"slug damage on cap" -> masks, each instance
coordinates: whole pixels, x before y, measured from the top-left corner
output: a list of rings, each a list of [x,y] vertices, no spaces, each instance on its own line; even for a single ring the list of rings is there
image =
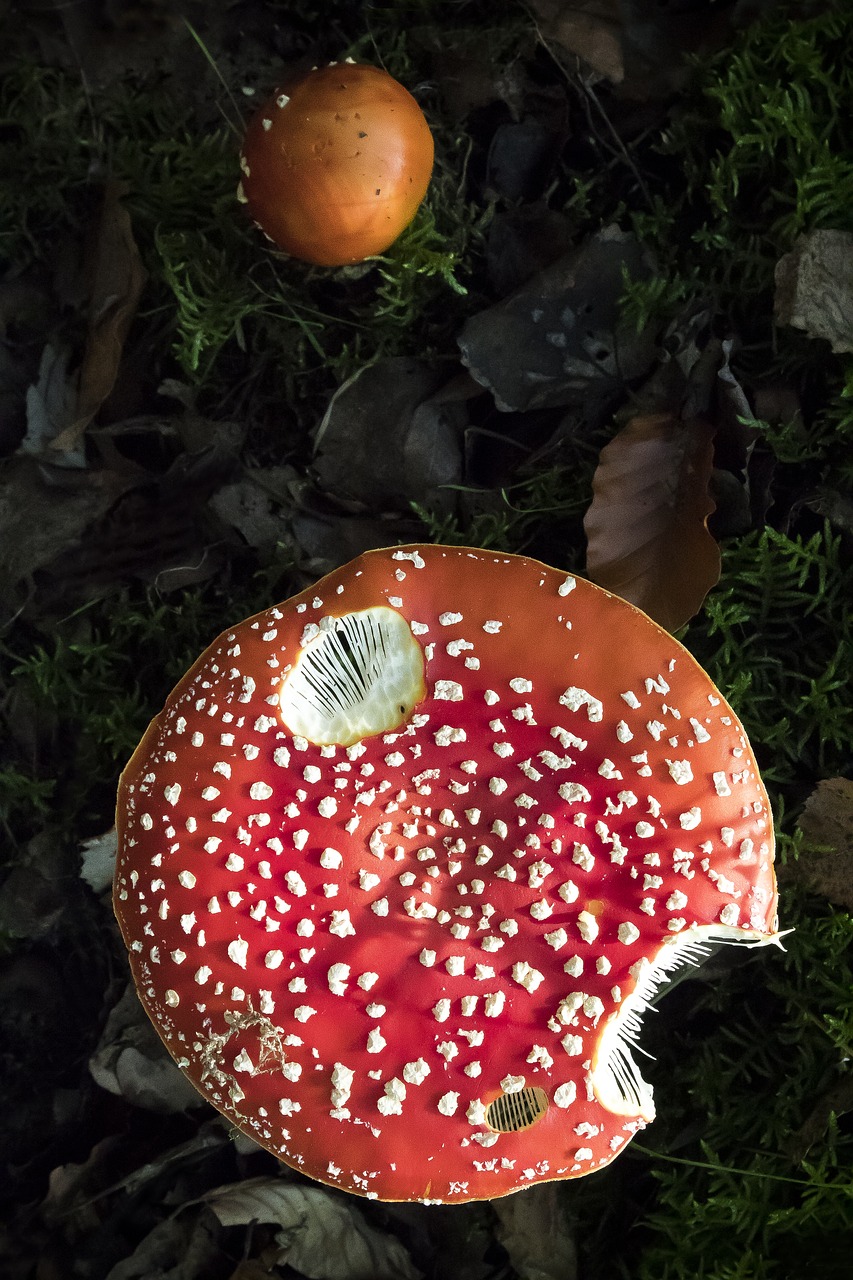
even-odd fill
[[[500,1196],[539,1181],[585,1175],[609,1163],[654,1115],[654,1100],[632,1054],[648,1002],[675,967],[701,960],[710,944],[778,942],[771,813],[744,729],[688,651],[639,611],[591,584],[522,557],[452,547],[418,546],[369,552],[292,599],[228,630],[202,655],[149,728],[120,780],[115,905],[141,999],[176,1062],[216,1108],[278,1158],[321,1181],[375,1199],[453,1202]]]

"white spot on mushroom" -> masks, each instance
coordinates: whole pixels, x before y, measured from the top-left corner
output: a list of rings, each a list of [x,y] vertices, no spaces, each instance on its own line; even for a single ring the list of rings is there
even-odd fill
[[[499,1017],[503,1010],[506,998],[504,991],[499,991],[485,995],[484,1015],[492,1018]]]
[[[512,966],[512,977],[514,981],[531,993],[537,990],[544,980],[544,975],[524,961],[519,961]],[[487,1009],[487,1016],[496,1016],[488,1014]]]
[[[577,923],[578,929],[583,940],[588,943],[593,942],[598,935],[599,931],[599,926],[596,917],[591,913],[587,911],[581,911],[578,916]]]
[[[685,760],[667,760],[668,769],[671,776],[677,785],[684,785],[693,779],[692,769],[689,761]]]
[[[329,967],[327,974],[327,981],[330,992],[334,995],[339,996],[343,996],[346,992],[348,981],[351,971],[350,967],[347,963],[338,962]]]
[[[558,1086],[554,1091],[553,1098],[555,1105],[563,1109],[567,1109],[574,1103],[577,1093],[576,1085],[574,1081],[568,1081]]]
[[[296,870],[290,870],[285,875],[285,883],[287,888],[294,896],[299,897],[305,896],[307,892],[307,888],[303,879]]]
[[[403,1078],[406,1083],[416,1085],[420,1085],[430,1073],[430,1067],[422,1057],[414,1061],[406,1063],[403,1069]]]
[[[432,1011],[434,1017],[437,1022],[444,1022],[449,1018],[451,1010],[451,1001],[447,998],[442,998],[433,1006]]]

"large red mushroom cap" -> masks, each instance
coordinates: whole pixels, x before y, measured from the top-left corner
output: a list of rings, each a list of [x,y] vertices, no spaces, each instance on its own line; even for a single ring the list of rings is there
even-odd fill
[[[219,1111],[281,1159],[324,1182],[374,1198],[449,1202],[498,1196],[543,1180],[580,1176],[606,1165],[654,1115],[653,1095],[631,1056],[640,1018],[665,975],[715,942],[772,943],[777,937],[772,818],[745,731],[709,678],[681,645],[638,610],[590,584],[526,558],[461,548],[417,546],[371,552],[327,576],[315,587],[228,630],[199,658],[149,728],[120,781],[115,906],[142,1001],[178,1064]]]

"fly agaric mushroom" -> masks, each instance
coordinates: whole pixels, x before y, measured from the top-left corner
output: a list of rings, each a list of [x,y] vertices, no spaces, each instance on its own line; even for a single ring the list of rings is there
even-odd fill
[[[216,1108],[280,1159],[319,1180],[372,1198],[452,1202],[497,1197],[539,1181],[585,1175],[607,1164],[654,1115],[653,1097],[631,1056],[641,1017],[657,987],[676,966],[699,959],[709,943],[777,941],[772,816],[744,730],[711,681],[682,646],[637,609],[594,586],[526,558],[454,547],[412,546],[367,553],[288,601],[220,635],[178,685],[127,765],[119,789],[115,906],[142,1001],[177,1063]]]
[[[248,125],[240,160],[242,177],[237,194],[263,232],[289,254],[314,264],[336,266],[358,262],[389,247],[413,218],[429,185],[434,155],[433,137],[417,102],[406,89],[381,69],[348,61],[314,69],[286,93],[278,89]]]

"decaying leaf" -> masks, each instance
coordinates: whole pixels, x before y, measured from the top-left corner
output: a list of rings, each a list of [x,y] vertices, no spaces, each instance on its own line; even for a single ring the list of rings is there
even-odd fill
[[[809,797],[798,822],[809,846],[801,854],[795,869],[795,876],[804,880],[810,888],[849,911],[853,910],[853,780],[841,777],[822,780]]]
[[[106,893],[112,883],[115,864],[117,841],[117,834],[114,827],[100,835],[86,840],[81,845],[81,877],[96,894]]]
[[[532,8],[543,20],[547,36],[557,42],[567,51],[584,60],[594,70],[614,83],[620,83],[625,77],[625,63],[623,49],[623,25],[619,0],[576,0],[572,4],[562,0],[534,0]]]
[[[492,1207],[498,1219],[497,1236],[509,1255],[514,1270],[522,1280],[576,1280],[578,1273],[577,1253],[568,1215],[563,1187],[553,1182],[540,1184],[520,1194],[495,1200]]]
[[[507,299],[467,319],[458,340],[464,362],[477,382],[491,390],[499,410],[508,411],[575,405],[582,406],[586,422],[594,421],[604,406],[612,406],[624,392],[625,383],[648,373],[655,356],[655,336],[650,327],[641,334],[621,316],[620,304],[626,271],[633,280],[647,279],[654,269],[651,260],[634,238],[611,225],[547,267]]]
[[[407,500],[441,502],[441,487],[459,482],[461,474],[460,432],[468,420],[464,400],[452,393],[442,393],[448,376],[444,368],[426,361],[405,357],[389,357],[359,370],[337,390],[318,430],[315,443],[315,470],[325,490],[374,510],[405,509]]]
[[[53,448],[59,450],[73,449],[113,388],[127,335],[147,278],[133,235],[129,215],[119,201],[124,191],[121,184],[110,180],[105,186],[103,204],[95,236],[90,268],[89,324],[84,355],[79,374],[74,420],[52,443]]]
[[[800,237],[791,252],[780,259],[776,266],[774,310],[777,322],[805,330],[809,336],[826,339],[834,352],[853,352],[853,233],[835,230],[816,230]]]
[[[129,984],[119,1001],[110,1012],[98,1046],[89,1061],[90,1072],[97,1084],[108,1092],[124,1098],[134,1106],[159,1114],[173,1114],[204,1105],[204,1099],[180,1071],[164,1047],[142,1008],[133,986]]]
[[[108,472],[90,472],[39,464],[32,458],[22,455],[6,461],[0,476],[0,616],[14,614],[21,606],[29,578],[64,552],[75,552],[86,530],[109,510],[125,487],[124,479]]]
[[[711,51],[723,45],[731,25],[731,11],[729,6],[715,6],[698,21],[693,7],[661,3],[637,3],[633,0],[532,0],[532,8],[539,20],[539,28],[544,38],[572,57],[581,59],[585,67],[619,87],[622,96],[637,99],[663,98],[685,83],[689,75],[689,67],[685,55]]]
[[[255,1221],[274,1224],[281,1228],[277,1236],[280,1251],[278,1263],[286,1263],[312,1280],[418,1280],[421,1274],[413,1265],[407,1251],[399,1241],[374,1229],[364,1220],[356,1201],[319,1187],[296,1185],[279,1178],[255,1178],[210,1192],[204,1199],[224,1226],[235,1226]]]
[[[720,548],[707,530],[707,520],[715,506],[708,489],[713,459],[713,427],[701,418],[686,423],[668,413],[633,418],[602,451],[593,482],[594,496],[584,521],[588,543],[587,568],[592,580],[644,610],[649,616],[672,632],[680,628],[698,611],[708,591],[720,579]]]
[[[206,1280],[210,1277],[224,1274],[223,1269],[227,1262],[217,1238],[220,1231],[208,1212],[202,1208],[193,1207],[178,1214],[173,1214],[155,1225],[127,1258],[113,1266],[107,1274],[104,1280],[164,1280]]]
[[[22,454],[39,455],[67,431],[75,416],[76,395],[73,378],[68,375],[69,350],[49,342],[42,351],[37,378],[28,388],[26,394],[26,430],[19,449]],[[63,460],[66,465],[83,466],[84,456],[69,457],[71,444]]]

